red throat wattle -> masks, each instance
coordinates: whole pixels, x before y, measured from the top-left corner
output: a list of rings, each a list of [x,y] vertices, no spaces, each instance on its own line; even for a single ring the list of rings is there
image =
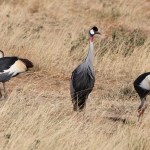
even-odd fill
[[[91,43],[92,42],[94,41],[94,37],[92,35],[90,38]]]
[[[141,116],[143,115],[143,111],[141,110],[139,113],[140,117]]]

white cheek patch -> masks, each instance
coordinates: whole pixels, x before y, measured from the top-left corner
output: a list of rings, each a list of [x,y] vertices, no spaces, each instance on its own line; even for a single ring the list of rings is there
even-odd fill
[[[92,28],[90,31],[91,36],[92,35],[94,35],[94,30]]]

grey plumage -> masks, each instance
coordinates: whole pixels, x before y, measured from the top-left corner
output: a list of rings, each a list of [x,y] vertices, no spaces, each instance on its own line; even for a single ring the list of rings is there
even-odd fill
[[[1,74],[0,75],[0,82],[5,82],[9,80],[10,80],[11,76],[12,78],[12,72],[11,74],[7,73],[3,73]]]
[[[92,63],[94,49],[93,40],[94,40],[93,36],[96,34],[100,34],[97,27],[93,27],[89,32],[89,34],[90,48],[87,56],[84,62],[77,67],[72,73],[70,87],[70,92],[73,105],[74,112],[75,111],[79,110],[80,111],[85,107],[86,103],[86,101],[88,97],[94,86],[95,81],[95,77],[94,70]]]

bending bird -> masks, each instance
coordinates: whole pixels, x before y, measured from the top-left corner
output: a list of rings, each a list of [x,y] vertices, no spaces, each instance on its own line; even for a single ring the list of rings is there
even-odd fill
[[[24,59],[13,56],[14,57],[4,57],[4,55],[3,51],[0,50],[0,82],[4,83],[3,84],[4,94],[4,98],[8,97],[7,96],[5,84],[5,82],[9,81],[11,78],[16,76],[20,73],[24,72],[28,70],[28,68],[32,68],[33,67],[33,63],[27,59]],[[1,90],[0,92],[0,98],[2,97]]]
[[[86,104],[87,99],[92,90],[94,86],[95,81],[95,77],[93,65],[92,63],[94,50],[94,43],[93,45],[94,39],[94,35],[97,34],[101,34],[98,32],[98,28],[94,26],[93,28],[89,30],[89,44],[90,46],[88,54],[86,58],[83,63],[78,66],[72,73],[70,85],[70,92],[73,105],[73,110],[76,111],[82,111]]]
[[[144,73],[142,74],[138,77],[137,78],[134,82],[133,85],[134,83],[134,87],[140,98],[141,102],[141,103],[138,108],[138,118],[140,119],[141,116],[143,116],[144,112],[147,107],[146,102],[146,98],[147,96],[150,92],[150,72],[146,72],[148,73]]]

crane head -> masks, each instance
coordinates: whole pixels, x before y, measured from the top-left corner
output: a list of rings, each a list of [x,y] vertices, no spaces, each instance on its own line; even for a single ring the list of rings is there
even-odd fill
[[[92,37],[93,36],[96,34],[100,34],[102,33],[98,32],[98,29],[95,25],[94,27],[90,29],[89,33]]]

